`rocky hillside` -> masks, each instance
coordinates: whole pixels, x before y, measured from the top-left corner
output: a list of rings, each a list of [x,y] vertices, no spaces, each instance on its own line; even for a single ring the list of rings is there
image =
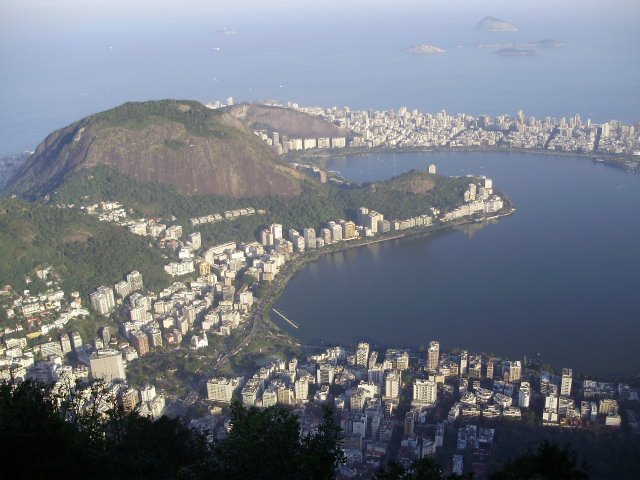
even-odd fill
[[[128,103],[114,109],[90,116],[51,134],[39,145],[34,154],[9,180],[5,193],[15,193],[27,198],[36,198],[54,192],[70,174],[84,168],[107,165],[124,174],[144,181],[174,186],[179,193],[188,195],[196,193],[243,197],[270,195],[294,196],[301,192],[298,173],[281,162],[277,154],[234,117],[226,113],[208,109],[194,101],[163,100],[150,102]]]
[[[230,114],[237,118],[253,130],[266,130],[272,132],[277,132],[281,135],[286,135],[292,138],[302,138],[335,137],[346,136],[347,132],[324,120],[310,115],[287,108],[256,104],[240,104],[226,109]]]

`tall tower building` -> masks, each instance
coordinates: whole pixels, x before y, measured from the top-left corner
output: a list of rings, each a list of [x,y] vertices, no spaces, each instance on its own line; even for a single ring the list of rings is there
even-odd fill
[[[368,343],[362,342],[358,344],[358,347],[356,353],[356,364],[361,366],[368,367],[368,360],[370,347]]]
[[[400,372],[396,370],[392,370],[387,373],[385,377],[385,397],[390,398],[399,398],[401,380],[401,376]]]
[[[435,341],[431,341],[428,348],[427,355],[427,369],[429,372],[433,372],[437,371],[438,367],[439,359],[439,342]]]
[[[312,228],[305,228],[303,231],[304,238],[305,242],[305,247],[308,249],[315,249],[316,247],[316,233],[314,229]]]
[[[462,351],[460,355],[460,362],[459,375],[462,376],[462,375],[467,373],[468,361],[468,352],[466,351]]]
[[[283,238],[283,228],[281,224],[271,224],[269,228],[272,235],[274,241]]]
[[[486,363],[486,378],[493,379],[494,375],[494,360],[491,358],[489,358]]]
[[[567,368],[563,368],[562,373],[561,384],[560,395],[569,397],[571,393],[572,381],[572,369]]]

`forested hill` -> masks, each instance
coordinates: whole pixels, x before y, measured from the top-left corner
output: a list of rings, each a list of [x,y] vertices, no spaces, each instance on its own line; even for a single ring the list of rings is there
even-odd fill
[[[33,274],[35,267],[41,265],[51,265],[63,280],[61,286],[67,292],[79,290],[85,296],[99,285],[108,285],[120,280],[132,270],[137,269],[142,273],[146,285],[152,290],[164,288],[169,282],[169,277],[163,270],[164,261],[159,251],[148,246],[148,241],[132,234],[124,227],[99,222],[94,218],[73,210],[28,203],[15,199],[1,199],[0,207],[0,286],[8,284],[20,290],[26,288],[25,275]]]
[[[293,196],[300,193],[299,173],[282,162],[273,149],[254,135],[252,131],[234,117],[221,111],[208,109],[198,102],[175,100],[128,103],[116,108],[90,116],[50,134],[37,148],[34,154],[9,180],[5,193],[15,193],[27,199],[39,198],[52,193],[61,186],[70,174],[84,168],[107,164],[121,173],[144,181],[173,186],[181,194],[203,193],[240,197],[267,195]]]

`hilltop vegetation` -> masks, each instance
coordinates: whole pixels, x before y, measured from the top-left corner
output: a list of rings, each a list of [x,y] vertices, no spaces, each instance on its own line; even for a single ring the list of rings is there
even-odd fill
[[[52,193],[61,186],[70,175],[85,168],[106,164],[121,173],[145,181],[173,187],[179,192],[186,195],[201,193],[241,197],[268,195],[292,196],[300,193],[300,175],[281,161],[275,151],[257,137],[237,119],[224,112],[208,109],[195,101],[165,100],[163,101],[128,103],[116,108],[90,116],[51,134],[38,146],[34,154],[16,172],[8,184],[7,193],[14,193],[31,200]]]
[[[181,224],[187,232],[200,230],[204,246],[229,241],[255,241],[261,229],[272,223],[281,223],[288,229],[321,228],[328,220],[355,219],[357,207],[363,206],[380,211],[389,219],[402,219],[421,214],[429,214],[432,207],[444,210],[458,206],[469,180],[465,178],[450,178],[414,171],[387,181],[355,187],[303,182],[301,193],[294,200],[274,195],[248,198],[208,195],[182,195],[176,189],[138,180],[106,166],[80,169],[68,177],[57,193],[46,202],[29,203],[18,199],[0,199],[0,254],[4,260],[0,264],[0,285],[9,284],[20,290],[27,288],[25,276],[32,276],[37,265],[53,265],[63,280],[64,291],[79,291],[85,296],[99,285],[113,283],[135,268],[141,272],[149,289],[159,291],[170,282],[162,267],[168,262],[157,248],[149,246],[152,239],[133,235],[126,228],[110,223],[100,222],[68,205],[91,204],[103,201],[117,201],[147,217],[159,217],[169,224]],[[190,218],[248,206],[265,210],[265,215],[255,215],[192,227]]]
[[[378,182],[355,187],[311,182],[302,182],[302,192],[293,200],[274,195],[248,198],[234,198],[210,195],[182,195],[174,189],[163,187],[126,176],[106,167],[97,167],[89,170],[85,169],[69,177],[51,201],[57,203],[75,203],[79,201],[93,203],[104,200],[116,200],[148,216],[173,217],[188,230],[193,230],[188,218],[249,206],[265,210],[268,214],[249,217],[234,222],[223,222],[195,227],[203,232],[203,240],[217,241],[240,240],[244,241],[255,240],[257,231],[270,223],[282,223],[287,228],[319,227],[331,219],[354,219],[357,207],[364,206],[378,210],[388,218],[406,218],[419,214],[430,213],[431,206],[445,211],[459,205],[469,179],[438,176],[419,171],[412,171],[385,182]]]
[[[169,278],[162,268],[163,260],[159,252],[149,247],[146,239],[135,236],[123,227],[102,223],[92,218],[75,211],[37,204],[31,204],[15,199],[2,199],[0,203],[0,258],[0,285],[9,284],[20,290],[26,288],[25,275],[32,275],[36,265],[51,265],[63,279],[61,286],[67,292],[77,290],[86,297],[98,285],[115,283],[133,269],[138,269],[143,275],[147,286],[152,289],[161,289],[168,284]]]

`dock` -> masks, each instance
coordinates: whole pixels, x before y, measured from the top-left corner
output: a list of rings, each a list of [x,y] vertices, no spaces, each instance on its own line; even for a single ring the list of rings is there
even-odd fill
[[[298,329],[300,327],[296,323],[289,319],[282,313],[274,308],[272,310],[294,328]]]

